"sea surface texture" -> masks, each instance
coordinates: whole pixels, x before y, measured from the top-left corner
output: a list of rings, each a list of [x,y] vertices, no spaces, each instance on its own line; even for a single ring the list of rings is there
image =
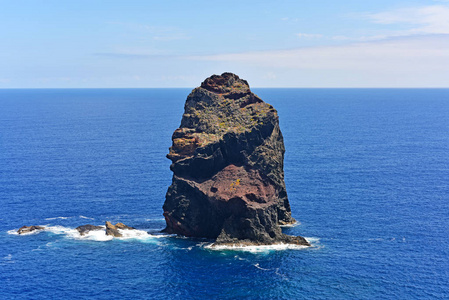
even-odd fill
[[[165,224],[162,214],[162,204],[172,176],[166,155],[171,144],[171,134],[179,125],[185,100],[191,89],[125,89],[45,90],[0,90],[0,299],[342,299],[436,299],[449,297],[449,89],[253,89],[255,93],[278,110],[286,148],[285,179],[293,215],[300,223],[284,230],[287,234],[304,236],[313,244],[311,248],[268,247],[211,250],[208,240],[182,238],[158,234]],[[73,229],[84,224],[102,225],[107,221],[120,222],[140,229],[121,238],[110,238],[100,231],[82,237]],[[36,234],[18,235],[14,232],[23,225],[43,225],[47,230]]]

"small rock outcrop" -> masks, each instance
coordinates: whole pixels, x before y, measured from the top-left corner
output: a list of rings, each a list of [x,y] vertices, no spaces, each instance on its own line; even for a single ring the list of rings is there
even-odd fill
[[[106,235],[108,235],[116,237],[122,237],[122,235],[118,230],[118,228],[111,223],[112,222],[106,221],[105,226],[106,224]]]
[[[118,224],[117,222],[114,226],[119,229],[121,229],[132,230],[136,228],[132,227],[131,227],[119,222]]]
[[[118,229],[125,230],[133,230],[136,228],[132,227],[131,227],[119,222],[114,225],[110,222],[108,221],[107,220],[105,224],[106,226],[106,235],[110,235],[116,237],[121,237],[123,236],[119,231]]]
[[[187,97],[180,127],[172,135],[173,144],[167,157],[173,162],[170,167],[174,174],[172,184],[168,189],[163,207],[166,224],[165,232],[192,237],[204,237],[216,240],[214,245],[240,244],[249,245],[268,245],[278,243],[289,243],[301,245],[310,245],[304,238],[289,236],[282,233],[280,225],[292,224],[296,221],[292,217],[284,181],[283,162],[285,149],[276,110],[250,91],[248,83],[232,73],[225,73],[220,76],[214,75],[207,79]]]
[[[30,233],[37,230],[44,230],[45,228],[46,227],[38,226],[32,225],[34,226],[22,226],[22,227],[18,229],[17,233],[20,234],[25,234]]]
[[[89,232],[92,231],[98,230],[102,230],[105,229],[101,226],[99,226],[88,224],[84,225],[82,225],[77,227],[76,230],[81,234],[79,235],[83,236]]]

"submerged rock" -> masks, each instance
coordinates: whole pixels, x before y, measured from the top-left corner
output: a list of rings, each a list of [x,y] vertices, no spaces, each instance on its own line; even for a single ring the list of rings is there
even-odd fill
[[[81,234],[79,235],[83,236],[89,232],[92,231],[98,230],[102,230],[105,229],[101,226],[99,226],[88,224],[84,225],[82,225],[77,227],[76,230]]]
[[[34,226],[22,226],[22,227],[18,229],[17,233],[19,234],[23,234],[30,233],[37,230],[44,230],[45,228],[46,227],[38,226],[32,225]]]
[[[276,110],[250,91],[248,83],[232,73],[225,73],[220,76],[214,75],[207,79],[188,96],[180,126],[172,135],[173,144],[167,157],[172,161],[170,168],[174,172],[172,184],[168,189],[163,207],[166,224],[165,232],[194,237],[203,237],[216,239],[215,245],[227,244],[268,245],[278,243],[290,243],[302,245],[309,245],[305,238],[283,235],[280,226],[296,222],[292,217],[284,181],[283,162],[285,149]]]

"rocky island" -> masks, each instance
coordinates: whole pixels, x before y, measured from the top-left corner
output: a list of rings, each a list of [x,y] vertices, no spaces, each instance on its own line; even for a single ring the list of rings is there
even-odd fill
[[[283,234],[280,225],[292,224],[296,222],[292,217],[284,181],[283,162],[285,149],[279,123],[277,111],[270,105],[251,92],[248,83],[231,72],[209,77],[187,97],[180,127],[172,135],[173,143],[167,156],[172,162],[170,169],[174,172],[172,184],[168,189],[163,207],[166,224],[165,232],[192,237],[201,237],[215,239],[214,245],[269,245],[283,243],[311,246],[303,237]]]

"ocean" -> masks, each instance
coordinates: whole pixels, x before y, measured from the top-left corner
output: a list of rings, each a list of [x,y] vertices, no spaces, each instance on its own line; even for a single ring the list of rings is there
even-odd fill
[[[269,247],[213,250],[207,247],[211,241],[158,234],[165,224],[162,208],[166,191],[171,182],[170,161],[166,158],[173,131],[179,126],[185,100],[191,89],[44,89],[0,90],[0,299],[346,299],[449,299],[449,89],[253,89],[252,90],[278,110],[286,149],[285,162],[285,179],[293,215],[299,222],[296,226],[283,229],[287,234],[304,236],[313,244],[311,248]],[[73,229],[84,224],[102,225],[108,220],[136,227],[138,231],[123,238],[111,238],[95,233],[81,238]],[[46,230],[36,234],[18,235],[14,232],[23,225],[44,225]]]

